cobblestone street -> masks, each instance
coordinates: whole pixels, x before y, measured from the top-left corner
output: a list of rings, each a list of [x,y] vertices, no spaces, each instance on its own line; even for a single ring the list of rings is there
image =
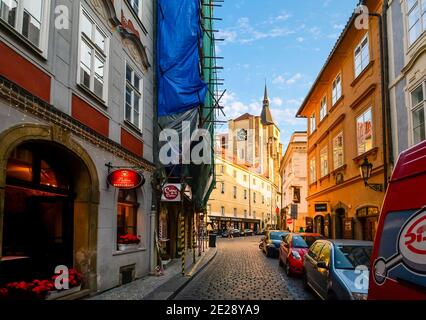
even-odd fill
[[[279,267],[277,259],[267,258],[258,247],[260,237],[256,236],[252,237],[228,239],[217,238],[218,253],[214,260],[198,275],[176,296],[176,300],[256,300],[308,300],[315,299],[313,294],[304,290],[301,278],[290,278],[286,276],[283,269]]]

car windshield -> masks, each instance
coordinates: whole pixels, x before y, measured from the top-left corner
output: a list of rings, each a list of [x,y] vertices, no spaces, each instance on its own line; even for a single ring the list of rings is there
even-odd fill
[[[317,236],[302,236],[296,235],[298,236],[293,236],[292,243],[292,247],[295,248],[308,248],[317,240],[321,239],[321,237]]]
[[[282,235],[287,234],[284,232],[271,232],[269,238],[272,240],[281,240]]]
[[[372,252],[372,246],[366,246],[344,245],[335,245],[334,257],[335,267],[337,269],[343,269],[354,270],[358,266],[364,266],[370,269],[370,260]]]

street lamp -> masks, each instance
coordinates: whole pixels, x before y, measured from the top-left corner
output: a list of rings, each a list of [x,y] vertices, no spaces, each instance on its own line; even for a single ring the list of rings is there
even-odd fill
[[[368,182],[371,176],[371,175],[373,168],[373,164],[369,162],[367,158],[365,158],[363,163],[361,164],[360,169],[361,176],[364,182],[365,186],[370,188],[375,191],[380,192],[384,191],[383,190],[383,185],[381,184],[369,184]]]

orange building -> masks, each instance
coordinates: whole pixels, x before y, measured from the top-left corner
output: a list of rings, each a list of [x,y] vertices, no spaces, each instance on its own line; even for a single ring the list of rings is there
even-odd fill
[[[383,190],[372,190],[385,187],[386,180],[384,172],[388,171],[384,161],[387,158],[383,130],[383,118],[381,80],[380,29],[378,16],[369,16],[368,29],[356,28],[359,14],[354,14],[349,21],[299,110],[297,116],[308,119],[308,215],[314,231],[319,232],[330,238],[340,238],[374,240],[378,217],[384,196]],[[374,166],[367,187],[360,173],[360,166],[367,161]],[[370,13],[381,13],[383,1],[365,1]]]

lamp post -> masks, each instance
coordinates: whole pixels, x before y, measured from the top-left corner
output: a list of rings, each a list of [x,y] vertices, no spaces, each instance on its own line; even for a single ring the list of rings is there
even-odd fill
[[[370,163],[366,157],[363,162],[360,166],[360,173],[366,187],[368,187],[375,191],[379,192],[383,192],[383,185],[381,184],[369,184],[368,182],[371,177],[371,175],[373,168],[373,164]]]

